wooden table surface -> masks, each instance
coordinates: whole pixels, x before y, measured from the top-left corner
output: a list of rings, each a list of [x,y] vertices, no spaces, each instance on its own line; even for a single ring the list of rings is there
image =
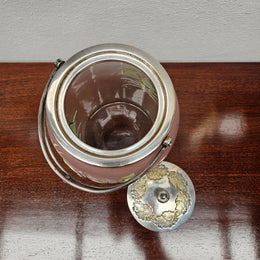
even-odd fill
[[[178,165],[188,173],[194,184],[197,198],[194,212],[188,222],[175,231],[161,233],[157,233],[146,230],[135,221],[128,209],[126,198],[126,189],[111,193],[100,195],[82,192],[62,182],[50,169],[41,152],[37,134],[37,113],[41,94],[53,68],[53,64],[47,63],[15,64],[2,64],[0,66],[0,245],[0,259],[164,259],[259,259],[260,223],[260,162],[259,150],[260,140],[260,63],[219,63],[187,64],[173,63],[163,64],[174,84],[179,100],[181,112],[181,122],[177,138],[166,160]]]

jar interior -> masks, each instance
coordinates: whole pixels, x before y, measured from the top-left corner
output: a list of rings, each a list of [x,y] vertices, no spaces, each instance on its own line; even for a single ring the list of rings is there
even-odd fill
[[[156,90],[152,82],[149,78],[142,70],[131,64],[126,62],[109,60],[95,63],[81,70],[71,82],[66,92],[64,104],[64,109],[67,122],[72,132],[83,142],[93,147],[104,150],[116,150],[125,148],[136,143],[144,137],[152,127],[156,119],[158,111],[158,98]]]

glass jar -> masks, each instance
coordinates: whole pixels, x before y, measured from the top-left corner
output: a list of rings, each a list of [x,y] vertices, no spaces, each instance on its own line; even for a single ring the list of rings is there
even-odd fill
[[[82,179],[86,178],[101,183],[124,183],[135,178],[149,168],[154,167],[166,157],[176,136],[179,123],[179,108],[177,98],[170,78],[162,66],[148,54],[136,48],[120,44],[104,44],[88,48],[76,54],[66,61],[61,63],[51,78],[47,86],[43,109],[46,116],[45,121],[47,132],[52,144],[65,163]]]

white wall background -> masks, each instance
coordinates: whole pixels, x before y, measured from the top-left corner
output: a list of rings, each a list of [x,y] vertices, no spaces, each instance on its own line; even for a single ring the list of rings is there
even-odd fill
[[[61,1],[39,0],[0,0],[0,62],[54,61],[58,57],[66,59],[78,51],[92,45],[108,42],[118,42],[133,45],[147,51],[160,61],[182,62],[195,61],[260,61],[260,0],[254,0],[163,0],[107,0],[79,1],[65,0]]]

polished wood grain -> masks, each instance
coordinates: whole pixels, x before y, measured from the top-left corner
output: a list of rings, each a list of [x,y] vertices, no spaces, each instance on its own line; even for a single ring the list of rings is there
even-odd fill
[[[260,138],[260,63],[210,63],[194,64],[168,63],[163,65],[173,81],[179,100],[181,112],[181,122],[177,138],[167,160],[178,165],[188,173],[194,184],[197,198],[194,213],[187,223],[175,231],[163,233],[156,233],[146,230],[135,221],[129,212],[126,200],[126,190],[100,195],[85,193],[75,189],[62,182],[50,169],[43,156],[39,145],[37,133],[37,117],[39,101],[45,85],[53,68],[53,63],[7,64],[1,63],[0,68],[0,245],[0,259],[160,259],[259,259],[260,223],[260,158],[259,154]]]

